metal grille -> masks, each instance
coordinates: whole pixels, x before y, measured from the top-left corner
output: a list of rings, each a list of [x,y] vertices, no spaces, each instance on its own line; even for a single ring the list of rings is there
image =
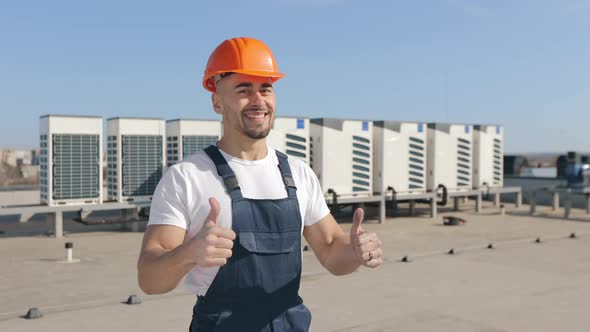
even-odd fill
[[[218,141],[219,137],[217,136],[194,135],[190,136],[182,136],[183,140],[183,159],[211,145],[213,145]],[[178,148],[173,144],[173,149]]]
[[[470,187],[471,181],[471,161],[472,163],[471,154],[471,142],[462,138],[458,138],[457,153],[457,187]]]
[[[409,189],[425,189],[425,172],[424,174],[425,166],[425,144],[423,140],[415,137],[409,137],[409,172],[408,176],[409,185]]]
[[[47,200],[49,196],[48,191],[48,164],[47,160],[48,156],[48,146],[47,135],[40,135],[40,156],[39,160],[40,170],[40,195],[41,199]]]
[[[54,134],[52,138],[53,144],[53,199],[70,199],[93,198],[99,197],[100,156],[99,145],[99,135],[84,135]]]
[[[166,154],[167,166],[169,167],[176,163],[179,159],[178,148],[178,136],[168,136],[167,139],[167,147]]]
[[[307,138],[296,135],[290,134],[285,134],[285,143],[286,147],[285,152],[288,155],[292,156],[306,160],[307,156],[307,146],[306,148]]]
[[[122,135],[122,178],[123,182],[122,186],[124,196],[147,196],[152,195],[162,175],[162,136],[132,135]]]
[[[108,195],[112,200],[117,198],[117,152],[117,136],[107,136],[107,171],[108,191]]]
[[[309,166],[313,169],[313,137],[309,137],[309,151],[310,155],[309,162],[310,162]]]
[[[353,169],[352,176],[352,188],[353,192],[362,192],[371,191],[370,182],[371,184],[371,175],[370,171],[371,167],[372,155],[370,140],[366,138],[358,136],[353,136],[352,147],[352,165]]]
[[[502,166],[503,161],[502,142],[498,139],[494,139],[494,143],[493,164],[493,185],[500,185],[502,180],[503,164]]]

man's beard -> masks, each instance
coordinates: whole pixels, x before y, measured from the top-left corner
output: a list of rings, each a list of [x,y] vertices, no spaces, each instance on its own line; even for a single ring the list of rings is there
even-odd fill
[[[266,138],[269,134],[274,122],[274,115],[271,111],[268,116],[271,117],[270,123],[269,123],[268,127],[264,129],[256,128],[250,129],[245,127],[242,131],[243,134],[248,137],[252,139],[262,139]]]
[[[247,129],[243,130],[243,134],[252,139],[262,139],[267,137],[270,131],[270,125],[269,127],[263,130]]]

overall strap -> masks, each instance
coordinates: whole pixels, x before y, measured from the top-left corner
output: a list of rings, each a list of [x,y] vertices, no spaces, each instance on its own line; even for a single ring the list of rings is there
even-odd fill
[[[220,152],[216,145],[211,145],[204,149],[205,152],[215,164],[218,174],[223,180],[227,192],[233,200],[242,199],[242,194],[235,174],[225,159]]]
[[[294,182],[291,171],[288,161],[288,156],[281,152],[275,150],[279,162],[278,166],[281,173],[282,179],[286,189],[289,198],[296,198],[296,191],[297,189]]]

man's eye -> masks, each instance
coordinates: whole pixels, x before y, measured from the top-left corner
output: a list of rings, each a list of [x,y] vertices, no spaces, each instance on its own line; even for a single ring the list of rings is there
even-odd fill
[[[261,92],[263,94],[268,94],[272,93],[272,89],[268,88],[266,89],[262,89]]]
[[[249,91],[247,90],[240,90],[239,89],[238,94],[248,94]]]

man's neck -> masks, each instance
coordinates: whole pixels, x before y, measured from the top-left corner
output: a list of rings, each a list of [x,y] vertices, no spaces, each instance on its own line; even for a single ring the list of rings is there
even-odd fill
[[[223,151],[237,158],[245,160],[260,160],[265,158],[268,154],[268,150],[265,138],[261,139],[253,139],[246,137],[232,137],[225,134],[217,144],[217,146]]]

